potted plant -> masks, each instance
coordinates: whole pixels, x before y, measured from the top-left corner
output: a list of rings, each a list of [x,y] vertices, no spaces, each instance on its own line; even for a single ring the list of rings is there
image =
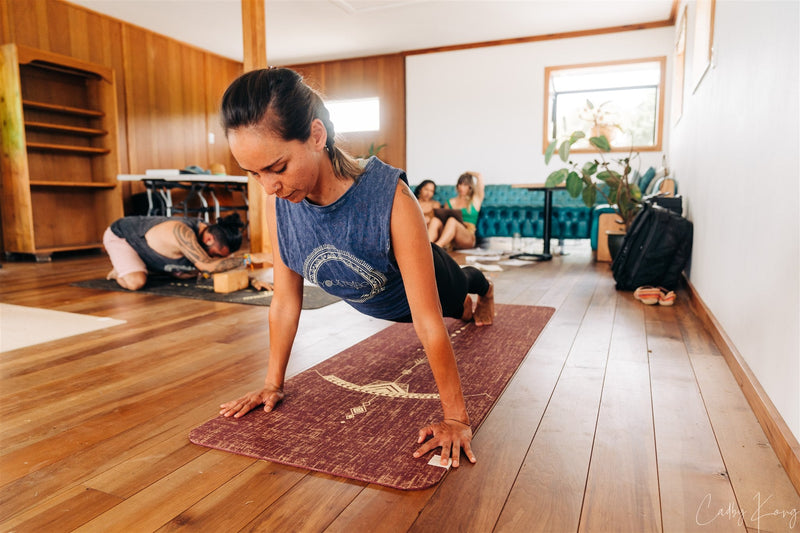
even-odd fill
[[[637,158],[638,154],[629,153],[627,157],[606,160],[603,154],[611,151],[610,143],[605,135],[590,137],[588,142],[599,152],[599,158],[587,162],[578,169],[578,163],[569,160],[570,151],[574,143],[587,136],[583,131],[576,131],[564,140],[555,139],[548,146],[545,152],[545,162],[549,163],[556,149],[561,160],[568,163],[569,167],[556,170],[549,175],[546,181],[547,187],[556,187],[566,182],[566,189],[573,198],[581,196],[586,206],[592,208],[597,202],[598,196],[614,208],[619,220],[627,230],[641,207],[642,193],[632,176],[631,160]]]
[[[579,118],[589,124],[591,129],[590,132],[593,137],[605,136],[609,142],[613,142],[617,134],[622,131],[622,127],[615,120],[616,115],[614,111],[610,110],[607,106],[611,105],[612,101],[607,101],[597,106],[587,99],[585,107],[579,114]]]
[[[373,156],[377,156],[380,151],[388,145],[384,143],[385,144],[376,145],[374,142],[370,144],[367,154],[357,156],[357,158],[362,159],[368,159]]]

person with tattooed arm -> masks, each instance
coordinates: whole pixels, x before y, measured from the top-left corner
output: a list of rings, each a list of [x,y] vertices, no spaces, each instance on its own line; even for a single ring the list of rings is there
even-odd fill
[[[124,217],[113,222],[105,231],[103,242],[113,267],[106,278],[115,280],[121,287],[133,291],[140,289],[146,284],[148,273],[167,273],[183,279],[195,277],[200,272],[210,273],[227,271],[244,265],[244,257],[230,255],[241,247],[243,223],[237,212],[221,218],[214,225],[195,218],[136,216]],[[254,262],[265,262],[263,257]]]

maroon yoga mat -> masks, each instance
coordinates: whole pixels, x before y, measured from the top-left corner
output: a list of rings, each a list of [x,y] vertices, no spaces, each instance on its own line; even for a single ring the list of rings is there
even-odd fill
[[[193,443],[238,454],[404,490],[426,488],[441,480],[447,470],[427,463],[438,449],[419,459],[414,459],[418,429],[442,418],[437,389],[423,349],[411,324],[395,324],[286,381],[286,398],[274,411],[267,413],[259,408],[238,419],[218,417],[191,431],[189,438]],[[482,327],[452,319],[446,320],[455,351],[464,394],[474,432],[485,418],[554,312],[553,308],[497,304],[494,325]]]

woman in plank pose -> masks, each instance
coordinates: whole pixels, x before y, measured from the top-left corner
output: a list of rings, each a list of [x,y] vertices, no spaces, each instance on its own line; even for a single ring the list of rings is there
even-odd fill
[[[284,398],[284,376],[301,313],[304,277],[369,316],[396,321],[412,322],[423,346],[438,387],[443,413],[443,419],[419,430],[416,458],[440,446],[443,465],[452,456],[453,466],[458,466],[461,449],[472,463],[476,459],[471,447],[472,434],[453,349],[442,316],[473,320],[479,325],[490,325],[494,316],[493,286],[479,270],[469,267],[461,269],[442,249],[429,243],[424,217],[402,171],[375,159],[355,160],[334,144],[334,128],[320,96],[304,83],[300,75],[289,69],[271,68],[246,73],[232,83],[222,98],[223,123],[232,153],[240,166],[256,179],[269,195],[266,211],[273,251],[274,293],[269,312],[270,345],[267,374],[263,388],[221,405],[222,416],[240,417],[261,404],[269,412]],[[478,294],[475,307],[469,293]]]

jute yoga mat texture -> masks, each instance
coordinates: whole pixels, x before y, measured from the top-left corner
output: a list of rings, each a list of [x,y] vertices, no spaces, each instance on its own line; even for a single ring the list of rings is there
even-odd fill
[[[424,352],[411,324],[395,324],[287,381],[285,386],[286,398],[272,413],[266,413],[260,407],[239,419],[218,417],[191,431],[189,438],[193,443],[238,454],[404,490],[427,488],[441,480],[447,470],[427,463],[438,449],[419,459],[413,458],[418,429],[442,418],[437,389]],[[495,324],[478,328],[474,324],[448,319],[447,323],[456,354],[463,388],[474,431],[485,418],[553,313],[553,308],[509,305],[497,305]]]

